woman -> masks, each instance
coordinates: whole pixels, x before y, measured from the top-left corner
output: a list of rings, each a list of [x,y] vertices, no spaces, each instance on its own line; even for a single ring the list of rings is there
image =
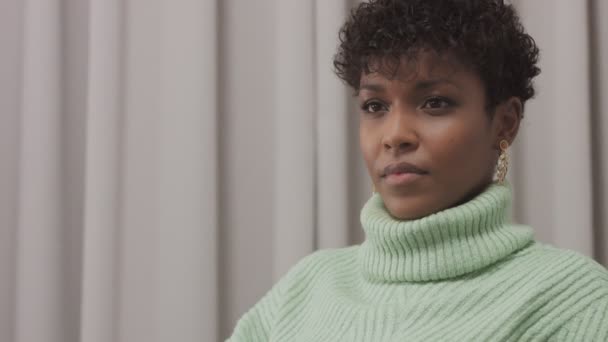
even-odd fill
[[[341,45],[334,61],[338,76],[354,89],[360,102],[360,145],[375,191],[361,211],[361,221],[367,237],[361,245],[317,251],[298,262],[263,298],[238,321],[230,341],[608,341],[608,271],[593,260],[575,252],[535,242],[531,227],[510,224],[505,217],[511,204],[510,185],[503,180],[507,171],[507,147],[513,143],[523,116],[525,102],[534,95],[532,80],[538,73],[538,47],[524,31],[512,6],[493,0],[373,0],[358,6],[340,32]]]

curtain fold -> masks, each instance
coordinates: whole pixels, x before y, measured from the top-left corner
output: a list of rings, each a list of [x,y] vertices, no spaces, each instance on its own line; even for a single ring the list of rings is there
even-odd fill
[[[316,248],[322,248],[349,245],[349,198],[352,193],[348,185],[348,174],[349,130],[348,121],[354,119],[348,108],[350,94],[345,86],[333,73],[333,58],[338,44],[337,39],[337,33],[346,16],[348,10],[347,1],[325,1],[317,0],[314,4],[314,43],[315,87],[316,157],[317,161],[316,176],[316,208],[317,212],[316,229]]]
[[[123,29],[121,2],[93,0],[89,4],[89,26],[87,82],[86,112],[86,129],[83,143],[85,151],[84,177],[87,181],[85,186],[82,228],[82,264],[80,330],[80,340],[93,342],[116,341],[117,323],[114,319],[118,313],[117,307],[118,263],[118,238],[121,202],[120,179],[121,151],[123,147],[122,121],[123,63],[122,47],[124,43],[122,39]]]
[[[593,199],[594,255],[598,260],[608,267],[608,134],[608,98],[604,95],[608,93],[608,66],[605,62],[608,58],[608,24],[604,19],[608,12],[608,2],[600,0],[589,0],[588,5],[590,15],[589,26],[591,63],[590,72],[591,76],[592,112],[591,126],[592,136],[591,142],[592,146],[593,175],[592,179]]]
[[[316,237],[315,231],[316,213],[315,203],[316,187],[315,167],[317,163],[315,105],[315,39],[313,22],[314,18],[314,6],[312,1],[287,0],[276,2],[277,37],[276,48],[277,59],[276,64],[276,110],[275,115],[276,149],[275,222],[275,243],[274,278],[278,278],[297,261],[314,250]]]
[[[201,132],[197,133],[196,126],[191,129],[192,138],[199,134],[201,139],[198,147],[203,149],[197,159],[199,175],[195,174],[189,175],[195,179],[202,176],[202,210],[200,214],[201,222],[197,229],[202,229],[202,235],[198,232],[200,246],[190,245],[194,251],[202,251],[198,282],[190,290],[202,297],[202,301],[194,306],[190,306],[191,309],[202,310],[202,317],[194,316],[189,317],[189,323],[200,327],[198,332],[201,336],[193,336],[193,339],[214,341],[220,339],[220,272],[221,266],[219,256],[219,250],[221,243],[219,202],[220,204],[219,186],[220,182],[219,159],[219,94],[218,64],[219,60],[219,2],[215,0],[202,1],[202,8],[197,9],[203,18],[194,18],[191,25],[200,21],[203,28],[196,32],[190,38],[197,41],[197,32],[202,32],[202,38],[199,42],[199,55],[189,62],[202,65],[202,79],[197,81],[203,83],[199,88],[190,89],[190,100],[200,98],[200,112],[202,116]],[[199,203],[193,202],[190,207],[194,212],[198,212],[197,207]],[[198,225],[194,224],[189,229],[196,229]],[[187,44],[181,47],[187,51]],[[196,117],[196,111],[189,114]]]
[[[591,157],[591,127],[592,123],[590,81],[589,25],[590,15],[586,2],[555,1],[518,1],[514,3],[520,11],[524,25],[539,45],[541,56],[540,62],[541,74],[535,81],[537,96],[526,105],[525,117],[513,150],[515,160],[514,181],[517,220],[534,226],[536,236],[539,240],[551,242],[561,247],[574,249],[593,257],[593,231],[601,228],[593,226],[593,193],[599,189],[592,188],[592,168],[599,167]],[[563,26],[566,21],[572,25]]]
[[[12,79],[2,78],[3,90],[15,81],[19,102],[2,101],[2,124],[15,134],[9,148],[3,148],[2,162],[15,165],[2,171],[2,204],[13,202],[14,214],[7,210],[1,217],[2,238],[9,238],[1,271],[2,341],[195,341],[219,339],[217,264],[218,227],[217,116],[217,1],[78,1],[12,1],[4,13],[21,14],[11,27],[15,41],[2,40],[18,48],[10,61],[20,69]]]
[[[0,43],[3,47],[3,61],[0,65],[0,208],[0,340],[14,341],[15,318],[14,314],[16,305],[15,295],[16,247],[16,230],[18,199],[18,187],[16,183],[19,173],[19,161],[20,119],[19,110],[21,99],[21,72],[22,68],[21,53],[21,43],[23,35],[21,21],[23,14],[23,6],[17,6],[17,2],[2,1],[0,5]]]
[[[73,337],[73,328],[68,327],[70,319],[75,317],[71,312],[75,307],[66,307],[71,300],[64,295],[63,289],[68,285],[65,253],[67,241],[64,237],[66,232],[65,201],[66,192],[62,181],[63,163],[66,157],[62,152],[63,119],[62,108],[64,102],[62,53],[65,41],[62,37],[61,26],[61,1],[28,1],[23,4],[23,26],[21,88],[19,109],[20,117],[15,129],[19,131],[18,154],[18,175],[13,181],[17,183],[17,217],[14,223],[18,228],[15,232],[15,274],[11,279],[15,282],[14,325],[14,341],[62,341]]]

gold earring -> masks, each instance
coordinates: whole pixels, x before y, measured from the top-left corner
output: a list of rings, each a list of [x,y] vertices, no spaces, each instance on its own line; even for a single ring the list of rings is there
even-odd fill
[[[504,183],[505,178],[508,170],[508,161],[507,150],[509,145],[507,140],[501,140],[499,145],[501,150],[497,164],[496,170],[496,174],[497,182],[501,184]]]

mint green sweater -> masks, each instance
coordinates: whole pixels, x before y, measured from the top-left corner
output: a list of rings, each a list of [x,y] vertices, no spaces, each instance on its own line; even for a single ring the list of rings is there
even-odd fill
[[[416,220],[398,220],[389,215],[379,195],[373,195],[361,210],[361,221],[367,237],[362,244],[343,248],[318,250],[299,261],[237,323],[228,342],[285,341],[363,341],[370,342],[393,341],[608,341],[608,271],[595,261],[576,252],[536,242],[529,227],[507,223],[506,213],[510,205],[511,195],[509,186],[493,184],[469,202]]]

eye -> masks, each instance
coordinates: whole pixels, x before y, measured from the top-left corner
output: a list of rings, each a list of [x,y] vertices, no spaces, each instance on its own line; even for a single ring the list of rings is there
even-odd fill
[[[432,97],[428,99],[427,99],[422,107],[422,108],[429,109],[443,109],[451,107],[454,103],[454,102],[449,99],[442,97]]]
[[[381,102],[380,102],[376,100],[371,100],[369,101],[364,103],[361,107],[362,110],[367,113],[376,113],[382,111],[387,111],[387,106]]]

